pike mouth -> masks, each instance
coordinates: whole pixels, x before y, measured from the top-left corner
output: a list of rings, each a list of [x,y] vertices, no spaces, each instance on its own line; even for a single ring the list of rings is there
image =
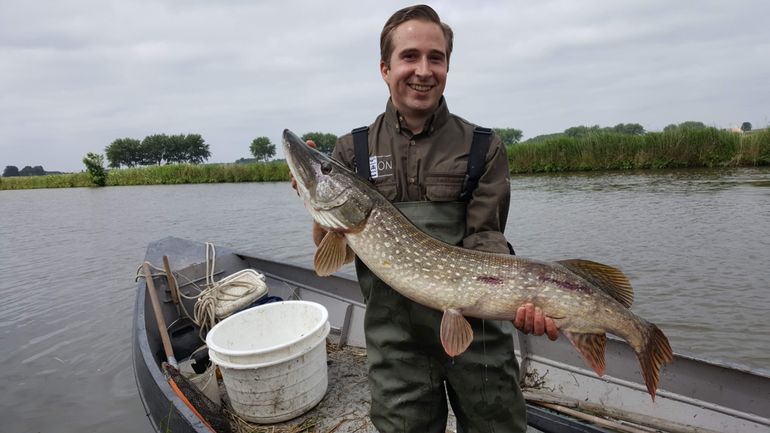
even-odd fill
[[[435,87],[437,86],[433,85],[429,85],[414,83],[407,83],[407,86],[412,89],[419,92],[427,92],[431,90]]]

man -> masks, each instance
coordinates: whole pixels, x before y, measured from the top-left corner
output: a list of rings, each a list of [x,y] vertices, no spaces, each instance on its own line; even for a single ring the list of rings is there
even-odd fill
[[[505,149],[499,137],[492,135],[483,172],[469,200],[460,200],[475,126],[449,113],[443,94],[452,47],[453,33],[431,7],[420,5],[397,10],[382,29],[380,72],[391,93],[385,110],[365,132],[368,172],[359,173],[371,179],[376,188],[422,230],[449,243],[471,249],[508,254],[509,250],[503,231],[507,218],[510,196],[509,174]],[[380,432],[444,433],[446,425],[448,396],[461,432],[522,432],[526,430],[525,404],[518,384],[518,366],[514,356],[511,323],[471,319],[475,340],[464,354],[451,358],[445,354],[439,339],[440,312],[426,308],[400,295],[381,281],[361,262],[356,259],[356,269],[367,306],[365,321],[370,386],[372,395],[371,420]],[[529,305],[518,310],[515,325],[524,332],[556,338],[557,330],[552,320],[543,316],[540,310]],[[351,169],[357,168],[353,136],[349,134],[338,139],[333,157]],[[314,222],[313,236],[317,245],[326,231]]]

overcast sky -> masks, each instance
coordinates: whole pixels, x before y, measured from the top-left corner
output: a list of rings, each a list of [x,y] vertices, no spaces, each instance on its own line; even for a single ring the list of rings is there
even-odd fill
[[[251,139],[265,135],[278,145],[284,127],[300,134],[316,130],[340,135],[357,126],[368,125],[384,108],[388,95],[378,70],[380,29],[392,12],[412,2],[318,1],[234,1],[0,0],[0,167],[42,165],[46,170],[80,171],[86,152],[100,152],[117,137],[143,138],[151,134],[200,133],[210,146],[213,162],[229,162],[248,156]],[[472,2],[442,1],[430,3],[456,33],[445,95],[451,111],[479,125],[522,129],[526,138],[579,125],[640,123],[648,130],[659,130],[668,124],[692,120],[727,129],[748,120],[756,129],[770,124],[770,1],[607,0],[501,1],[480,0]]]

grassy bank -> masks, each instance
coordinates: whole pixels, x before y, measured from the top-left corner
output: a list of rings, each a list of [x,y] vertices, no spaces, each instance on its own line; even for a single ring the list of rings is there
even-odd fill
[[[511,173],[520,173],[663,168],[717,167],[770,165],[770,129],[750,134],[738,134],[713,128],[700,130],[679,130],[668,132],[653,132],[638,136],[610,134],[596,134],[581,138],[563,137],[548,139],[535,143],[523,143],[509,147],[508,152]]]
[[[507,148],[512,173],[560,172],[571,171],[709,167],[725,167],[770,165],[770,129],[744,134],[738,134],[713,128],[701,130],[679,130],[668,132],[653,132],[638,136],[607,134],[596,134],[581,138],[557,137],[531,143],[521,143]],[[285,181],[289,180],[289,168],[283,160],[268,163],[191,165],[184,164],[108,170],[106,186],[241,182]],[[0,190],[47,188],[89,187],[93,185],[85,172],[70,174],[15,177],[0,177]]]
[[[113,169],[108,171],[107,178],[107,186],[143,185],[208,183],[245,182],[287,181],[289,177],[288,165],[282,161],[265,163],[239,164],[219,164],[191,165],[187,164],[156,166],[126,169]],[[87,187],[94,186],[85,172],[69,174],[40,176],[10,177],[0,178],[0,190],[46,188]]]

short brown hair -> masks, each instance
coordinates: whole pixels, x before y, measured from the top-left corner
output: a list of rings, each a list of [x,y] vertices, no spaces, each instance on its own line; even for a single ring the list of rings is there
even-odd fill
[[[444,34],[446,42],[446,47],[447,65],[448,65],[453,45],[453,31],[449,26],[441,21],[439,16],[436,11],[429,6],[421,4],[404,8],[394,13],[387,21],[382,30],[380,40],[381,59],[389,68],[390,62],[390,58],[393,52],[392,33],[401,24],[410,20],[418,20],[432,22],[440,26]]]

